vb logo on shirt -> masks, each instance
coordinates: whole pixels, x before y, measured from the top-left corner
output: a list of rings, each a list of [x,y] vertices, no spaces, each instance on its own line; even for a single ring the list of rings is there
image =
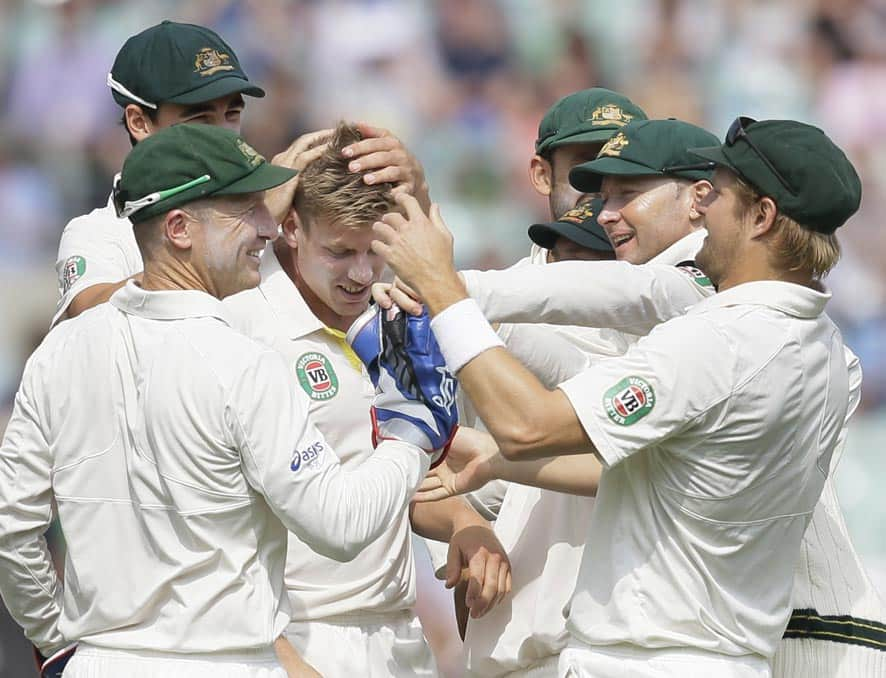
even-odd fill
[[[603,404],[608,417],[617,424],[624,426],[632,425],[645,416],[653,409],[655,402],[655,394],[650,384],[645,380],[636,376],[630,376],[623,379],[606,391],[603,398]]]
[[[310,352],[302,355],[296,362],[296,374],[299,382],[303,389],[312,399],[321,401],[330,399],[337,394],[339,387],[338,379],[332,364],[323,354],[316,352]]]

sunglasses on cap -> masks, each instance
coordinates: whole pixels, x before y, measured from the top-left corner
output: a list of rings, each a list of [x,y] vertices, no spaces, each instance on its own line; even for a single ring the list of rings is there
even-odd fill
[[[195,186],[208,182],[212,179],[207,173],[197,178],[177,186],[151,193],[137,200],[132,201],[126,200],[125,192],[119,189],[119,177],[113,187],[113,202],[118,218],[127,218],[138,211],[155,203],[178,194]]]
[[[792,195],[797,195],[796,192],[757,145],[755,144],[746,131],[745,126],[757,122],[755,119],[744,116],[740,116],[732,123],[727,131],[725,139],[725,145],[729,147],[733,147],[738,140],[743,139],[751,148],[757,156],[766,166],[788,192]]]

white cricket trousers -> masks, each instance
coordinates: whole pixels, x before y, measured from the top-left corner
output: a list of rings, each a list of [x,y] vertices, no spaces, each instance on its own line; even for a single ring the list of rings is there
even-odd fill
[[[435,660],[424,636],[420,622],[412,611],[387,614],[351,616],[323,621],[291,621],[284,635],[304,659],[326,678],[350,677],[371,678],[435,678],[438,674]]]
[[[169,653],[138,650],[120,650],[104,648],[81,643],[62,674],[64,678],[287,678],[287,673],[279,663],[272,648],[231,652],[196,654]]]
[[[505,674],[504,678],[558,678],[558,672],[559,655],[552,655],[534,663],[529,667],[521,669]]]
[[[571,644],[560,655],[559,672],[560,678],[771,678],[769,663],[761,657],[741,657],[717,656],[708,652],[686,649],[645,650],[641,648],[608,646],[591,648],[586,645]]]

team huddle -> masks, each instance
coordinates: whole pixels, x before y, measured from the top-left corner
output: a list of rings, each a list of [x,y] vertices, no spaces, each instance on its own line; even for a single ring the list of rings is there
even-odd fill
[[[530,256],[504,271],[456,271],[452,240],[417,159],[390,131],[349,122],[302,136],[268,162],[239,135],[246,97],[263,97],[227,43],[206,27],[165,21],[128,39],[106,78],[132,144],[106,206],[71,221],[62,234],[57,263],[60,297],[51,330],[26,365],[0,452],[0,595],[34,647],[39,675],[72,678],[274,678],[324,676],[435,676],[439,672],[416,615],[412,532],[426,539],[440,576],[454,590],[468,676],[835,678],[886,675],[885,612],[850,543],[831,480],[861,391],[861,367],[824,311],[830,296],[820,281],[840,259],[836,232],[860,207],[861,183],[850,161],[822,130],[797,121],[737,118],[722,138],[679,119],[652,119],[620,93],[597,87],[576,92],[554,103],[540,123],[528,178],[550,205],[550,221],[529,227]],[[43,534],[57,516],[68,547],[62,575],[56,575]]]

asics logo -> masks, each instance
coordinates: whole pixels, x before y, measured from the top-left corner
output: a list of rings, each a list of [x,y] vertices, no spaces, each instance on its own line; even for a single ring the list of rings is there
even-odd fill
[[[432,402],[437,406],[444,409],[446,412],[447,416],[451,416],[451,409],[455,401],[456,381],[446,367],[437,366],[435,369],[441,376],[439,388],[440,393],[431,397]]]

